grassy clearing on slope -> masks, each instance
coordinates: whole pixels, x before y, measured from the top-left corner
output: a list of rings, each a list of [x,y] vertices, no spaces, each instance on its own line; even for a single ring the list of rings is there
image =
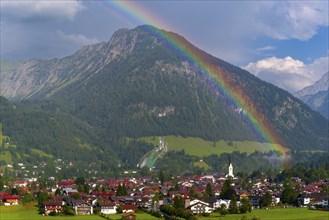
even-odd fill
[[[93,148],[90,144],[82,142],[79,138],[75,138],[78,143],[80,148],[88,150],[94,150],[94,146]]]
[[[204,170],[209,170],[210,168],[210,166],[202,160],[195,162],[193,164],[194,167],[199,167],[203,169]]]
[[[164,140],[170,150],[179,151],[184,150],[187,154],[201,157],[206,156],[213,154],[231,153],[235,151],[250,153],[257,151],[267,152],[277,148],[276,144],[263,143],[250,141],[232,141],[230,142],[222,140],[215,142],[205,140],[201,138],[193,137],[189,137],[185,138],[180,136],[165,136]],[[152,137],[146,137],[140,138],[140,140],[157,145],[159,141],[158,137]]]
[[[7,164],[11,164],[13,163],[12,158],[11,152],[9,151],[4,151],[0,153],[0,156],[1,160],[7,161],[6,162]]]
[[[259,210],[254,210],[250,213],[244,215],[249,219],[251,219],[255,217],[262,220],[328,220],[329,218],[329,212],[320,211],[314,210],[309,210],[305,208],[292,208],[286,209],[281,208],[277,209],[271,209],[267,210],[263,209]],[[239,220],[241,219],[243,215],[242,214],[221,216],[217,213],[213,213],[210,217],[200,217],[197,219],[204,220],[213,220],[217,219],[234,220]]]
[[[38,149],[32,148],[31,147],[31,152],[34,154],[36,154],[40,156],[40,157],[44,157],[53,158],[53,155],[45,153],[44,151]]]

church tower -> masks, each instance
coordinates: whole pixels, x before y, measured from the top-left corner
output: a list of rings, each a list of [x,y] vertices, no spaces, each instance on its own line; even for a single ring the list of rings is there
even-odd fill
[[[233,166],[231,162],[229,163],[228,174],[224,177],[228,178],[226,177],[230,177],[234,178],[233,170]]]
[[[231,162],[229,165],[228,177],[229,176],[234,177],[233,170],[233,166]]]

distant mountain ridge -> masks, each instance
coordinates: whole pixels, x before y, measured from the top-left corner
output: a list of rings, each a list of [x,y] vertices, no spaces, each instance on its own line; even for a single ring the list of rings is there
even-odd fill
[[[264,141],[248,119],[246,109],[238,109],[222,90],[213,89],[217,86],[207,78],[197,65],[156,33],[164,33],[175,39],[180,39],[182,45],[200,56],[208,63],[222,71],[224,77],[229,78],[233,89],[240,89],[260,114],[258,120],[266,120],[287,147],[292,150],[326,150],[329,139],[327,121],[319,114],[313,111],[302,102],[287,92],[261,80],[248,72],[210,55],[194,46],[180,35],[144,25],[130,30],[122,29],[116,32],[108,42],[87,46],[70,56],[59,59],[43,60],[33,60],[10,65],[1,65],[1,95],[34,108],[45,118],[57,117],[61,128],[70,127],[64,123],[71,120],[79,126],[71,129],[77,129],[75,141],[67,140],[74,150],[81,146],[89,146],[93,149],[99,147],[102,152],[111,152],[122,163],[131,163],[133,156],[142,152],[143,144],[135,148],[128,148],[127,140],[150,136],[179,135],[185,137],[200,137],[209,141],[226,140],[239,140]],[[54,135],[51,143],[45,147],[38,145],[38,139],[29,134],[40,131],[32,125],[28,132],[23,129],[16,134],[14,129],[16,121],[12,111],[14,104],[6,107],[8,116],[6,120],[2,119],[4,134],[19,135],[15,140],[20,140],[23,144],[32,145],[45,151],[58,147],[56,140],[57,124],[52,120],[39,121],[47,128],[54,131],[47,135]],[[34,122],[28,120],[28,114],[21,110],[27,125]],[[69,136],[63,134],[63,145]],[[81,139],[84,135],[94,137]],[[91,127],[86,132],[82,127]],[[60,120],[66,116],[69,120]]]
[[[129,51],[132,48],[127,48],[121,43],[125,41],[124,39],[118,40],[118,36],[122,33],[128,31],[127,29],[121,29],[114,33],[110,41],[87,46],[84,47],[72,55],[60,59],[56,58],[48,60],[44,60],[34,59],[17,63],[1,62],[1,71],[0,94],[5,97],[12,100],[19,100],[41,98],[51,96],[53,93],[77,80],[81,80],[97,72],[107,64],[120,55],[122,55],[125,50]]]
[[[299,98],[300,98],[307,95],[314,95],[319,92],[324,91],[328,91],[329,89],[329,72],[327,72],[317,81],[312,85],[306,87],[295,93],[295,96]]]
[[[295,92],[295,96],[299,98],[313,109],[319,112],[324,116],[329,119],[329,72],[328,72],[322,76],[321,79],[316,82],[312,85],[304,88],[296,93]]]

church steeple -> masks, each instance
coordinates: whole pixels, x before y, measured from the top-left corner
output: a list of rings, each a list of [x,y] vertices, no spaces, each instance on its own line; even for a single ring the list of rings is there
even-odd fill
[[[234,177],[233,170],[233,166],[231,160],[230,161],[227,176],[226,174],[226,179],[228,177],[232,177],[233,178]]]
[[[230,163],[229,165],[228,176],[234,177],[233,170],[233,166],[231,162]]]

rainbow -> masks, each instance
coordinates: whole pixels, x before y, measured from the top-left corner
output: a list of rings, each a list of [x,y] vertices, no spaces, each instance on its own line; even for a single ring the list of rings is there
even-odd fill
[[[286,157],[288,150],[280,139],[276,131],[274,130],[265,117],[257,108],[250,98],[246,95],[244,90],[236,84],[230,74],[223,74],[226,72],[207,60],[205,54],[196,48],[189,44],[187,44],[185,39],[173,33],[153,28],[151,31],[176,49],[197,66],[205,78],[215,86],[215,88],[225,94],[232,102],[236,107],[244,109],[247,111],[247,117],[256,131],[262,138],[264,142],[271,143],[270,145],[272,149],[281,153],[282,160]],[[173,31],[175,29],[171,27],[149,11],[132,1],[102,1],[101,4],[106,4],[105,6],[111,9],[115,15],[120,16],[128,23],[135,25],[148,24],[155,27]]]

